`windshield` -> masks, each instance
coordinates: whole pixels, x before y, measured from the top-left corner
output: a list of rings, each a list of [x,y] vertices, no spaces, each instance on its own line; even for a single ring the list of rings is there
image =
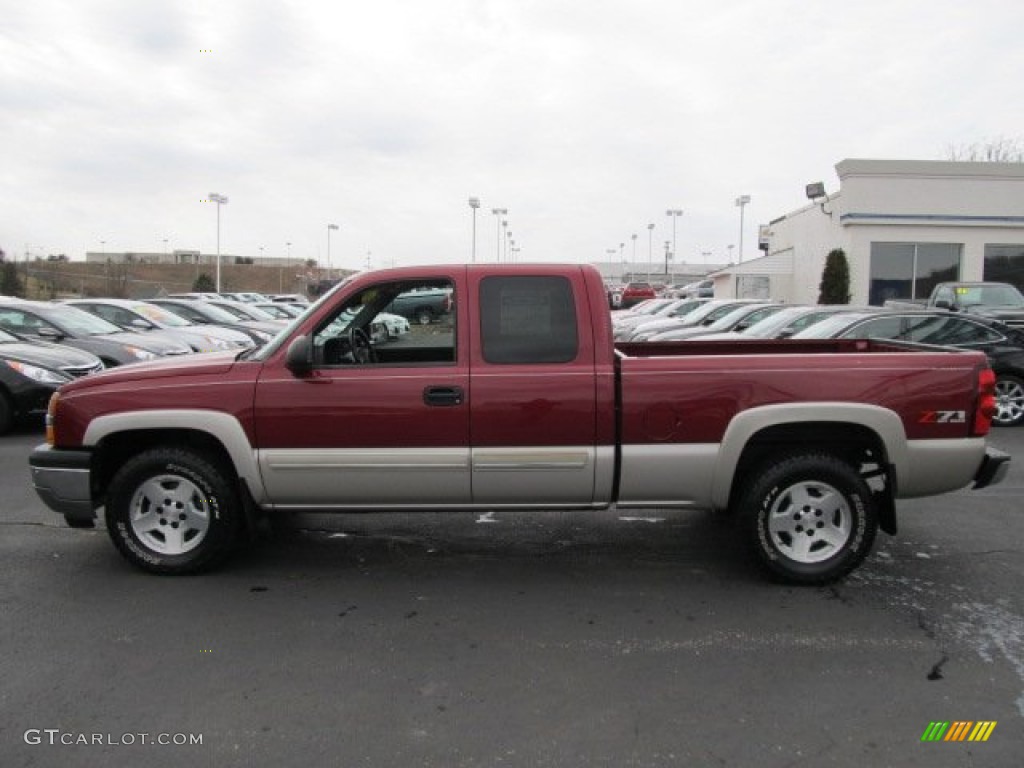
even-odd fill
[[[957,302],[962,306],[987,306],[1024,307],[1024,297],[1013,285],[987,284],[988,285],[962,286],[956,286]]]
[[[122,332],[121,328],[101,318],[71,306],[57,307],[39,312],[45,319],[72,335],[85,336],[103,335]]]
[[[235,319],[242,320],[250,320],[254,318],[244,310],[242,308],[221,303],[217,303],[211,305],[232,315]]]
[[[789,324],[807,312],[805,307],[787,307],[749,326],[743,333],[748,336],[756,338],[772,338],[778,333],[785,329]]]
[[[142,302],[129,306],[131,311],[161,326],[174,327],[189,327],[193,325],[191,322],[161,307]]]
[[[239,318],[219,307],[204,301],[196,301],[189,304],[197,313],[216,323],[237,324]]]
[[[834,316],[826,318],[808,328],[795,334],[790,338],[799,339],[825,339],[834,337],[856,322],[873,315],[866,313],[841,313]]]

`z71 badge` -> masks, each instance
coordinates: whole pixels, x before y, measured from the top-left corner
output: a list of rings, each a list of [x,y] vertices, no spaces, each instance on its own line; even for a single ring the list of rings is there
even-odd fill
[[[953,423],[966,423],[966,413],[962,410],[951,410],[949,411],[928,411],[922,412],[918,421],[923,424],[944,423],[944,424]]]

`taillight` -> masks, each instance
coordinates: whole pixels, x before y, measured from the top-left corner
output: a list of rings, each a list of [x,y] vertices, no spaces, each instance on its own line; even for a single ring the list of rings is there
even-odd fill
[[[989,367],[978,371],[978,393],[977,404],[974,416],[972,435],[977,436],[983,436],[989,433],[991,426],[991,421],[996,411],[995,385],[996,379],[995,373]]]
[[[50,397],[45,418],[45,435],[47,444],[53,447],[55,443],[54,436],[54,423],[59,394],[55,391]]]

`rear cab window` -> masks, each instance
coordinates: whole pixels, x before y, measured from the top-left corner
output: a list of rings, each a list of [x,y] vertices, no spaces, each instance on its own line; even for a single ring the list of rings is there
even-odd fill
[[[523,364],[552,364],[573,362],[579,354],[579,336],[575,303],[571,283],[565,276],[489,276],[482,279],[480,285],[480,313],[481,353],[485,362],[500,365]]]

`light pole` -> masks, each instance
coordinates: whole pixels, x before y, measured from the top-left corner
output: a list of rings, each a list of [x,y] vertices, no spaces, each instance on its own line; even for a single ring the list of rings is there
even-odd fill
[[[677,218],[683,215],[683,209],[666,209],[666,215],[672,217],[672,252],[673,256],[677,253],[676,228]],[[667,262],[666,264],[666,274],[668,273]]]
[[[496,231],[497,238],[496,242],[497,246],[496,255],[496,261],[501,261],[501,241],[502,237],[501,216],[507,215],[508,211],[506,208],[492,208],[492,214],[494,214],[496,218]]]
[[[638,235],[634,232],[631,236],[632,242],[632,262],[631,260],[632,269],[636,270],[636,251]]]
[[[501,237],[501,250],[499,253],[499,261],[501,261],[503,257],[507,261],[507,243],[509,235],[508,230],[508,219],[502,219],[501,223],[503,234]]]
[[[335,224],[327,224],[327,278],[331,279],[331,254],[330,245],[331,241],[330,234],[332,230],[339,231],[339,226]]]
[[[625,272],[624,251],[624,247],[625,243],[621,242],[619,245],[619,254],[621,274],[620,277],[620,282],[624,283]]]
[[[655,226],[653,222],[646,225],[649,233],[649,250],[647,274],[647,280],[649,283],[652,269],[653,251],[653,230]]]
[[[750,195],[742,195],[736,198],[735,205],[740,208],[740,221],[739,244],[739,263],[742,263],[743,257],[743,239],[744,217],[744,210],[746,205],[750,203],[751,199]]]
[[[665,248],[665,269],[666,283],[668,283],[669,268],[670,252],[670,241],[665,240],[664,244]]]
[[[734,264],[733,263],[733,250],[735,246],[734,244],[730,244],[727,246],[728,254],[728,260],[730,265]]]
[[[209,198],[212,202],[216,203],[217,209],[217,234],[216,265],[216,292],[221,292],[221,268],[220,245],[220,210],[222,205],[228,203],[228,197],[217,193],[210,193]]]
[[[472,210],[472,256],[471,260],[474,264],[476,260],[476,245],[477,241],[476,232],[476,218],[477,210],[480,206],[480,200],[476,197],[471,197],[467,200],[469,205]]]

